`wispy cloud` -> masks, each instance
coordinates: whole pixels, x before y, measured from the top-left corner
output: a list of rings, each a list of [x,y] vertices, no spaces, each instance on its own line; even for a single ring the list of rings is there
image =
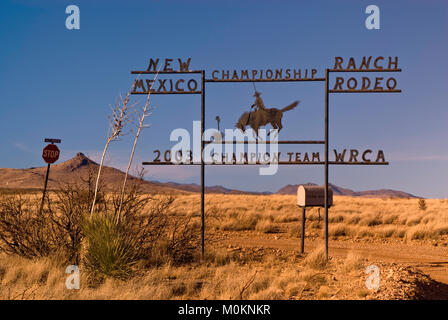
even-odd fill
[[[33,153],[33,151],[26,145],[22,142],[14,142],[13,144],[15,148],[16,148],[24,152],[31,153]]]

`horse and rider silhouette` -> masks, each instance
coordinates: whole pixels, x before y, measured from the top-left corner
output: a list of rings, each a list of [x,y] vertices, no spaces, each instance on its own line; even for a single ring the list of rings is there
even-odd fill
[[[294,109],[298,105],[299,101],[296,101],[282,109],[272,108],[266,108],[263,101],[261,97],[261,93],[256,91],[254,95],[255,101],[251,108],[254,108],[254,111],[246,112],[241,115],[238,121],[234,126],[239,129],[243,132],[245,132],[247,126],[251,127],[257,138],[258,129],[263,126],[265,126],[270,123],[274,129],[278,129],[279,133],[283,127],[282,124],[282,117],[284,112]]]

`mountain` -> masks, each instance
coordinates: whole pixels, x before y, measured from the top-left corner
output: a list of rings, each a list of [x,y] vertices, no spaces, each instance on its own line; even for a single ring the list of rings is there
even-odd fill
[[[74,158],[58,164],[52,165],[50,171],[48,182],[48,189],[56,189],[65,184],[69,184],[78,183],[88,178],[89,174],[95,178],[99,168],[99,164],[91,160],[82,153],[78,152]],[[20,169],[0,168],[0,188],[17,189],[42,189],[47,167],[37,167],[39,168]],[[102,183],[104,190],[117,190],[117,186],[120,186],[125,174],[121,171],[112,167],[103,166],[101,177]],[[188,193],[188,192],[148,181],[144,181],[142,185],[142,191],[150,193]],[[129,181],[136,179],[133,175],[128,177]]]
[[[416,196],[406,192],[389,189],[385,189],[362,191],[354,191],[350,189],[340,187],[330,183],[334,195],[348,196],[361,197],[388,197],[411,198],[420,198]],[[276,194],[293,195],[297,194],[297,189],[299,185],[286,185],[277,191]],[[318,185],[313,183],[307,183],[304,185]]]
[[[218,185],[214,186],[209,186],[205,188],[206,193],[232,194],[243,194],[262,195],[273,194],[270,192],[254,192],[231,189],[221,186]],[[165,186],[169,186],[176,189],[192,192],[201,192],[201,186],[197,184],[183,184],[179,183],[171,182],[162,183],[153,181],[153,183],[159,183]]]
[[[48,189],[56,189],[65,184],[79,183],[90,175],[95,179],[100,165],[87,157],[79,151],[72,159],[51,166],[48,184]],[[46,166],[36,168],[22,169],[0,168],[0,189],[42,189],[46,171]],[[180,193],[185,194],[201,192],[201,186],[197,184],[183,184],[172,182],[161,182],[144,180],[142,184],[142,191],[149,193],[168,193],[173,194]],[[355,191],[330,184],[335,195],[370,197],[391,197],[418,198],[411,194],[401,191],[386,189],[363,191]],[[113,167],[103,166],[101,178],[104,190],[115,190],[121,186],[125,173]],[[209,186],[205,188],[206,193],[229,194],[248,194],[259,195],[272,194],[269,192],[250,192],[226,188],[222,186]],[[275,194],[296,194],[298,185],[288,185],[278,190]],[[138,178],[130,175],[127,181],[131,181]],[[317,185],[312,182],[305,185]]]
[[[79,152],[72,159],[51,166],[48,183],[48,189],[56,189],[65,184],[79,183],[83,180],[86,180],[90,173],[95,179],[100,165]],[[0,189],[42,189],[46,172],[46,167],[41,167],[25,169],[20,169],[0,168]],[[144,180],[142,184],[142,191],[150,193],[171,193],[169,194],[181,193],[185,194],[192,193],[196,193],[201,191],[200,185],[194,184],[182,184],[171,182],[164,183],[162,182]],[[125,173],[115,168],[107,166],[103,166],[101,175],[102,185],[104,190],[116,190],[122,184]],[[212,186],[204,188],[207,193],[234,194],[267,194],[265,193],[249,192],[230,189],[220,186]],[[128,181],[136,180],[136,176],[128,175]]]

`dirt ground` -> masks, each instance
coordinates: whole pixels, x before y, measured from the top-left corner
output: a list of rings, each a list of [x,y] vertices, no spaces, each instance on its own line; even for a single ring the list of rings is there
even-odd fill
[[[435,280],[443,283],[448,284],[448,247],[443,247],[435,246],[425,243],[408,243],[410,244],[395,242],[384,243],[376,242],[370,243],[339,240],[329,240],[329,255],[333,257],[344,259],[349,252],[353,252],[373,262],[381,262],[401,264],[418,268],[429,275]],[[229,233],[219,241],[226,246],[230,246],[233,248],[250,248],[259,247],[277,249],[289,251],[298,251],[300,248],[300,239],[285,239],[281,238],[277,235],[252,235],[252,238],[247,232],[245,237],[238,233]],[[323,239],[305,240],[305,253],[310,252],[318,246],[323,244]]]

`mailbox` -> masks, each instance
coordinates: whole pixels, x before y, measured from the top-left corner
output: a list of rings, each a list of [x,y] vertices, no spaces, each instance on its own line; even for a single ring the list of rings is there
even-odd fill
[[[303,207],[325,207],[325,186],[313,186],[299,185],[297,192],[297,202],[298,206]],[[333,192],[330,186],[328,188],[328,204],[329,206],[333,205]]]

